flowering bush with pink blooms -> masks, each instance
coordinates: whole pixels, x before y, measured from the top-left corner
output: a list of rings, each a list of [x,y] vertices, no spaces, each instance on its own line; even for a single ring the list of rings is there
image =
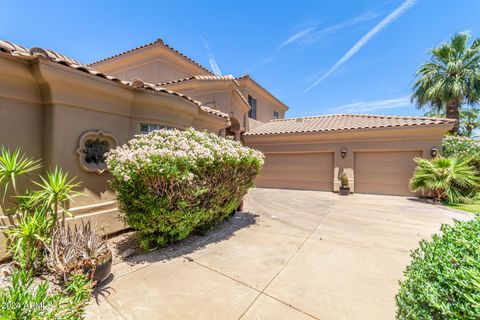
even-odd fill
[[[206,132],[200,132],[193,129],[181,130],[161,130],[137,136],[126,144],[109,152],[107,159],[108,167],[113,176],[112,185],[116,191],[118,202],[126,223],[137,231],[144,249],[181,240],[194,231],[203,231],[223,220],[238,207],[263,165],[263,153],[243,146],[239,142],[228,140]]]
[[[480,158],[480,141],[467,137],[458,136],[452,135],[448,135],[443,138],[442,145],[442,155],[445,157],[451,157],[455,156],[462,157],[469,157]]]

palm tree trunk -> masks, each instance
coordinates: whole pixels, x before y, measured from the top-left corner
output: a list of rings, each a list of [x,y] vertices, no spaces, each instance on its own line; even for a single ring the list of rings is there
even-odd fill
[[[446,112],[446,118],[453,119],[457,120],[450,132],[453,134],[458,134],[459,132],[460,111],[459,113],[460,106],[460,101],[457,99],[455,99],[450,101],[447,105]]]

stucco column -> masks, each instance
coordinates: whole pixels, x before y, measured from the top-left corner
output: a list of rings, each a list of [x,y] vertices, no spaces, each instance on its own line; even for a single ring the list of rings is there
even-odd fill
[[[354,151],[345,147],[341,147],[335,151],[334,156],[334,191],[338,192],[341,185],[340,176],[344,171],[348,175],[349,185],[351,192],[354,192]],[[344,152],[345,157],[342,156],[342,149]]]

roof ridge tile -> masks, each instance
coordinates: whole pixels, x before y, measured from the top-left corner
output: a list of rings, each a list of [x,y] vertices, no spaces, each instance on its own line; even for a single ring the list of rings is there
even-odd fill
[[[157,85],[161,86],[162,85],[166,85],[183,82],[191,80],[210,81],[235,81],[236,83],[236,79],[233,76],[229,74],[230,75],[196,75],[184,78],[157,83]]]
[[[199,63],[178,50],[167,44],[160,38],[159,38],[154,41],[135,47],[119,53],[106,57],[88,64],[88,66],[91,66],[120,56],[149,47],[155,45],[162,45],[177,54],[194,64],[200,67],[204,70],[208,72],[209,74],[213,74],[211,71]]]

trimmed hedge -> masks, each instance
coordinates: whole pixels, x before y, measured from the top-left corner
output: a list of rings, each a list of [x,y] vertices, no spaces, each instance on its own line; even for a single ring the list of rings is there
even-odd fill
[[[230,140],[205,132],[200,132],[190,129],[183,131],[174,129],[154,131],[145,135],[139,135],[124,145],[109,152],[107,159],[107,164],[113,176],[112,185],[116,192],[118,201],[126,223],[137,231],[144,249],[181,240],[194,231],[203,231],[223,220],[236,209],[253,183],[263,164],[263,153],[243,146],[238,142]]]
[[[437,320],[448,319],[480,319],[480,221],[478,215],[475,219],[465,222],[455,221],[453,225],[443,225],[441,229],[442,234],[434,235],[431,241],[422,240],[418,249],[411,253],[412,261],[405,271],[405,280],[400,283],[400,290],[396,298],[397,306],[397,319],[405,320],[422,319],[433,319]]]

